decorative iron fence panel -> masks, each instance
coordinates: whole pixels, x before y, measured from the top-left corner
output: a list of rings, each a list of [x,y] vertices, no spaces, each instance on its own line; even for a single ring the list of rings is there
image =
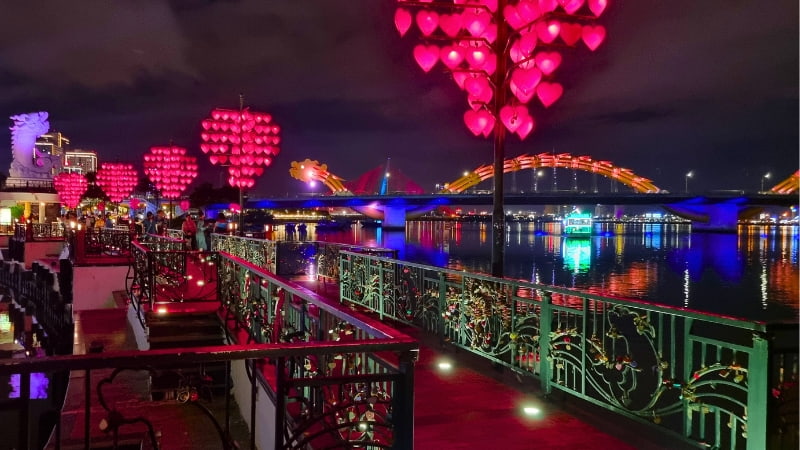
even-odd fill
[[[767,396],[773,386],[768,379],[779,370],[785,379],[797,380],[797,349],[769,365],[768,341],[771,337],[765,324],[547,286],[468,273],[344,251],[340,253],[340,301],[354,303],[391,319],[417,326],[457,346],[516,371],[539,379],[546,394],[556,389],[637,420],[655,425],[685,438],[688,444],[718,448],[764,448],[767,440]]]

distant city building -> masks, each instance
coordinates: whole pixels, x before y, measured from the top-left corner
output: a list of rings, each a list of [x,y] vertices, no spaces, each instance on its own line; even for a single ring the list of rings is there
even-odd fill
[[[59,157],[58,162],[59,160],[63,163],[63,154],[69,150],[70,140],[60,132],[52,131],[38,137],[35,142],[33,156],[35,162],[40,158],[45,158],[49,155]],[[62,168],[54,165],[52,168],[52,175],[59,173]]]
[[[63,166],[62,171],[67,172],[75,172],[85,174],[89,172],[96,172],[98,164],[97,157],[97,153],[94,151],[75,149],[77,150],[65,152],[63,156]]]

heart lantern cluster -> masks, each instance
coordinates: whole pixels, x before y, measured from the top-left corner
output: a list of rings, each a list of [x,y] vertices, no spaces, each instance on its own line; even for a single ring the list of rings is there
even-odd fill
[[[451,73],[458,87],[465,91],[470,109],[464,113],[464,123],[474,135],[488,137],[493,134],[497,120],[501,121],[507,130],[524,140],[536,127],[527,105],[535,98],[545,108],[554,104],[563,95],[563,85],[554,81],[554,75],[563,60],[559,49],[579,46],[580,42],[593,52],[604,42],[606,34],[605,27],[594,23],[607,8],[608,0],[486,0],[414,1],[398,0],[399,6],[395,12],[394,23],[402,37],[416,25],[424,42],[414,46],[413,54],[417,64],[427,73],[440,63]],[[496,106],[493,101],[498,93],[496,89],[505,89],[501,97],[508,100]],[[504,42],[499,42],[498,37],[503,37]]]
[[[97,172],[97,183],[112,202],[118,203],[129,196],[138,182],[138,175],[132,164],[116,163],[102,163],[100,168]]]
[[[58,194],[62,204],[71,209],[75,208],[79,205],[81,197],[86,191],[88,187],[88,183],[86,178],[83,174],[75,172],[63,172],[55,176],[53,180],[54,187]]]
[[[177,199],[194,179],[198,173],[197,158],[186,155],[186,149],[178,146],[165,146],[163,147],[151,147],[150,152],[144,156],[144,172],[160,192],[163,197],[170,199]]]
[[[228,166],[228,182],[232,187],[243,188],[252,188],[255,182],[255,178],[263,174],[264,168],[270,165],[273,159],[280,152],[280,127],[274,123],[270,114],[245,110],[240,111],[221,109],[216,109],[211,112],[211,117],[202,121],[201,140],[202,138],[201,150],[208,155],[211,163]]]

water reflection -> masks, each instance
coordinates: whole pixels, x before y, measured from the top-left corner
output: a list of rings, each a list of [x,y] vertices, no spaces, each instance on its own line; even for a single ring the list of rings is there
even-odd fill
[[[508,228],[505,267],[506,277],[650,301],[693,309],[761,320],[797,319],[800,284],[798,269],[798,227],[742,227],[739,234],[692,233],[686,224],[625,224],[619,223],[599,224],[593,237],[579,239],[565,238],[556,232],[557,224],[511,223]],[[355,225],[349,230],[318,233],[309,225],[309,239],[396,248],[402,260],[479,273],[491,273],[491,241],[489,223],[408,222],[405,232],[389,231]]]

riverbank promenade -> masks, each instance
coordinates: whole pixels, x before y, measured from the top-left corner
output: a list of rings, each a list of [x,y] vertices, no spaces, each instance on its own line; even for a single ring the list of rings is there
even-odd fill
[[[318,242],[280,242],[222,236],[215,238],[213,252],[191,252],[179,238],[153,236],[142,242],[131,241],[131,271],[112,286],[114,301],[104,306],[69,308],[48,303],[60,299],[49,262],[24,271],[18,262],[4,264],[0,276],[10,295],[52,322],[68,311],[69,348],[58,356],[6,361],[0,369],[5,374],[72,371],[64,408],[47,419],[59,424],[49,448],[103,448],[117,439],[137,448],[287,448],[503,449],[564,448],[612,449],[704,448],[794,448],[790,406],[796,374],[796,327],[770,325],[641,302],[417,264],[391,258],[391,250]],[[38,338],[50,349],[56,328],[42,321],[46,334]],[[74,268],[77,279],[97,269],[79,265]],[[37,415],[22,412],[19,420],[36,420]],[[763,445],[772,435],[780,446]],[[23,378],[19,392],[29,399]],[[75,306],[81,305],[80,292],[75,292]]]
[[[636,426],[604,415],[603,411],[590,406],[566,402],[556,396],[549,399],[542,398],[536,387],[465,352],[460,352],[409,327],[401,327],[401,331],[420,340],[419,358],[415,365],[414,404],[414,448],[419,449],[631,449],[664,448],[664,438],[637,432]],[[152,402],[145,372],[130,372],[119,377],[105,392],[105,400],[127,418],[146,417],[152,423],[161,449],[219,449],[220,441],[214,428],[198,409],[172,401]],[[135,339],[125,316],[114,310],[88,310],[76,314],[75,354],[82,354],[95,347],[107,352],[136,350]],[[73,372],[62,416],[62,448],[83,448],[85,403],[84,376],[83,372]],[[100,405],[92,404],[89,429],[93,445],[111,442],[111,437],[98,426],[106,416]],[[147,449],[147,428],[140,422],[120,428],[119,443],[144,442]],[[232,435],[242,448],[247,448],[247,426],[239,414],[232,414]],[[339,288],[329,283],[318,287],[317,282],[298,278],[297,283],[329,298],[334,298]],[[206,405],[220,417],[225,402],[219,399]],[[92,386],[112,371],[93,372]],[[537,414],[525,415],[524,407],[539,409]],[[447,371],[439,367],[445,361],[451,365]]]

